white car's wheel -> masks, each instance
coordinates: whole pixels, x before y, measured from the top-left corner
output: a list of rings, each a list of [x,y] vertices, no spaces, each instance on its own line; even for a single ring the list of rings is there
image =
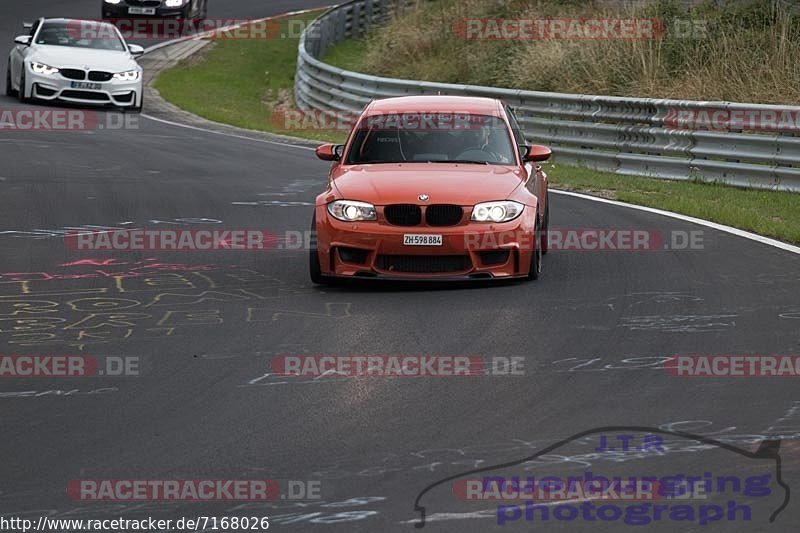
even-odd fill
[[[7,96],[12,96],[12,97],[16,96],[16,92],[13,88],[12,82],[10,64],[7,69],[6,86],[5,92]]]
[[[18,100],[22,103],[26,103],[31,100],[26,94],[26,88],[25,71],[23,65],[22,70],[20,77],[19,90],[18,88],[17,94]]]

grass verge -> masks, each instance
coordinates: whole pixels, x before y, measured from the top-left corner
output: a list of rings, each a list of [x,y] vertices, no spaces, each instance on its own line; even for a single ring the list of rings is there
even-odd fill
[[[651,0],[644,2],[610,2],[606,0],[440,0],[416,3],[416,9],[401,10],[378,31],[367,33],[359,71],[377,76],[555,92],[786,104],[794,105],[800,98],[800,14],[795,3],[772,0],[701,1]],[[627,38],[612,31],[594,39],[590,26],[604,21],[643,25],[639,38]],[[530,24],[514,31],[519,20],[527,20]]]
[[[294,110],[293,92],[298,38],[283,37],[268,39],[217,40],[199,56],[187,59],[172,68],[162,72],[156,82],[155,87],[166,100],[190,112],[210,120],[249,129],[309,138],[317,140],[344,140],[345,133],[309,129],[302,131],[286,127],[285,113]],[[318,11],[280,19],[282,25],[295,28],[316,18],[322,11]]]
[[[771,191],[738,188],[717,184],[692,181],[674,181],[622,175],[557,164],[544,165],[552,186],[560,189],[586,193],[626,202],[675,212],[727,225],[794,244],[800,244],[800,194]]]
[[[188,60],[161,74],[156,85],[162,96],[176,105],[208,119],[245,128],[304,137],[320,141],[341,142],[345,136],[344,132],[286,129],[275,118],[275,112],[294,108],[292,95],[296,62],[297,40],[293,39],[219,41],[201,57]],[[620,175],[557,164],[547,164],[546,169],[554,187],[598,195],[626,202],[668,210],[728,225],[800,245],[800,194],[745,189],[687,181],[672,181]],[[363,41],[348,41],[334,48],[326,60],[342,68],[357,70],[363,63],[365,48]],[[294,18],[309,21],[317,14],[305,14]]]

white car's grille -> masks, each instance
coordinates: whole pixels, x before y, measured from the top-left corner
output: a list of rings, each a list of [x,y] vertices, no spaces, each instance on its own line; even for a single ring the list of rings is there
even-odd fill
[[[90,71],[88,75],[88,80],[99,82],[104,82],[109,81],[113,78],[113,73],[100,71]]]
[[[85,80],[86,75],[85,71],[78,69],[60,69],[59,71],[62,76],[68,79],[82,81],[80,80]]]

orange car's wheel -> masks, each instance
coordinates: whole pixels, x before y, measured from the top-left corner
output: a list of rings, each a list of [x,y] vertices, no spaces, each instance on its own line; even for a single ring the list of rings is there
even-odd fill
[[[316,232],[316,221],[315,214],[312,218],[311,228],[312,234],[311,244],[309,247],[309,273],[312,282],[316,284],[326,284],[330,283],[330,277],[322,275],[319,259]]]
[[[542,233],[542,237],[540,240],[540,247],[543,255],[547,254],[548,250],[548,246],[549,218],[549,194],[548,196],[545,211]]]
[[[541,272],[542,264],[542,249],[539,237],[539,229],[538,216],[535,224],[533,243],[534,249],[532,252],[530,268],[528,276],[528,280],[537,280]]]

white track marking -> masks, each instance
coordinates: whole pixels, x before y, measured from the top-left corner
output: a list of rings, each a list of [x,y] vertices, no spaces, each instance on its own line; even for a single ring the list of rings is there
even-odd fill
[[[218,131],[171,121],[164,119],[158,118],[144,114],[139,116],[149,119],[158,122],[174,126],[202,132],[209,133],[257,142],[301,149],[306,150],[315,150],[315,148],[307,146],[258,138],[245,135],[236,134]],[[232,126],[226,126],[230,127],[236,128]]]
[[[787,251],[796,254],[800,254],[800,247],[796,246],[746,231],[706,220],[659,209],[627,203],[589,195],[567,191],[551,189],[553,193],[575,197],[587,200],[629,208],[656,214],[689,222],[707,227],[741,237]]]

